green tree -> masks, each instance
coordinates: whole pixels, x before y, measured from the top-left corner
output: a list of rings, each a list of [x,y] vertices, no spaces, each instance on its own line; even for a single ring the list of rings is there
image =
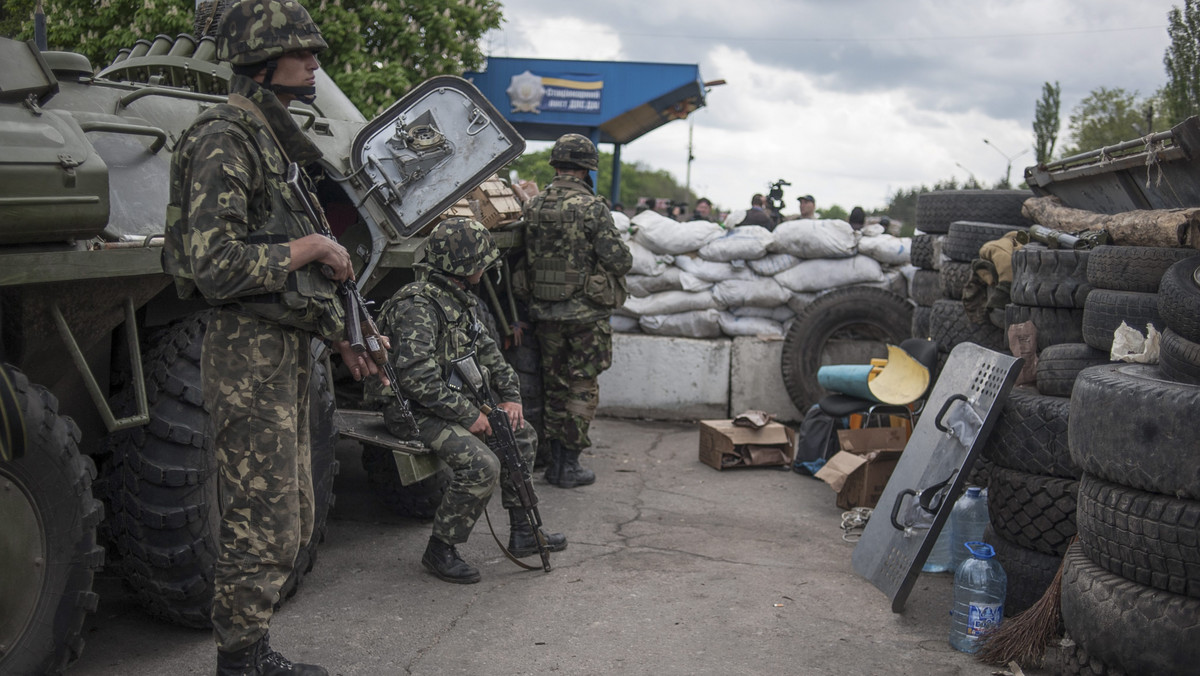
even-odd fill
[[[876,215],[885,215],[894,221],[901,221],[904,225],[901,233],[906,236],[911,235],[916,223],[916,207],[918,198],[920,194],[931,191],[981,189],[986,188],[973,177],[960,184],[957,178],[953,177],[935,182],[932,187],[921,185],[905,189],[898,189],[889,197],[887,206],[884,212]]]
[[[1165,113],[1169,120],[1177,122],[1200,113],[1200,4],[1191,0],[1185,0],[1183,8],[1173,7],[1168,13],[1168,32],[1171,42],[1163,58],[1168,80],[1162,91]]]
[[[1048,81],[1043,84],[1042,98],[1035,104],[1035,118],[1033,124],[1033,129],[1035,136],[1035,151],[1036,161],[1041,164],[1049,161],[1052,157],[1060,126],[1060,119],[1061,87],[1057,81],[1052,85]]]
[[[1072,145],[1064,150],[1064,155],[1071,155],[1112,145],[1145,134],[1145,102],[1138,102],[1136,92],[1130,93],[1121,88],[1112,89],[1101,87],[1093,91],[1074,108],[1068,123]]]
[[[849,216],[849,212],[844,208],[836,204],[834,204],[820,210],[821,217],[824,219],[834,219],[847,220]]]
[[[306,0],[306,5],[331,48],[319,57],[329,75],[369,119],[415,85],[434,75],[461,73],[478,67],[484,62],[478,39],[488,30],[499,26],[502,18],[499,0]],[[77,51],[88,57],[95,66],[102,67],[111,62],[120,48],[131,47],[136,40],[192,32],[194,2],[186,0],[43,0],[47,19],[47,36],[49,49]],[[33,38],[33,0],[6,0],[0,7],[0,33],[22,39]]]

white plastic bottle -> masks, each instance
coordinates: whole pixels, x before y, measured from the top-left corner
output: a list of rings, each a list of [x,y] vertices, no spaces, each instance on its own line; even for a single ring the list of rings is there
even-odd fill
[[[953,513],[943,526],[923,567],[921,572],[930,573],[938,573],[951,572],[955,570],[952,566],[951,542],[953,538],[952,531]]]
[[[1006,575],[1001,565],[995,560],[993,547],[985,543],[972,541],[964,545],[971,555],[956,569],[949,641],[952,648],[962,652],[975,653],[979,648],[978,644],[983,635],[999,627],[1003,619],[1003,611],[1007,585]]]

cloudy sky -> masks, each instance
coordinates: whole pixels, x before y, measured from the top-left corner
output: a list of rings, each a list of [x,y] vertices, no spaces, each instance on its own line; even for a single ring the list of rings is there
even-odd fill
[[[1167,12],[1184,0],[612,0],[585,3],[556,0],[503,0],[506,23],[485,37],[485,51],[493,56],[599,60],[624,60],[699,64],[702,79],[728,81],[709,93],[706,107],[693,114],[692,189],[726,208],[740,208],[777,178],[787,179],[785,214],[797,211],[796,196],[811,192],[822,205],[882,207],[892,192],[954,176],[964,181],[972,174],[989,186],[1003,176],[1010,156],[1014,184],[1032,159],[1034,109],[1045,81],[1061,83],[1063,138],[1069,113],[1088,93],[1101,86],[1150,95],[1166,81],[1162,58],[1168,45]],[[670,171],[682,185],[687,175],[688,122],[677,120],[623,147],[623,160]]]

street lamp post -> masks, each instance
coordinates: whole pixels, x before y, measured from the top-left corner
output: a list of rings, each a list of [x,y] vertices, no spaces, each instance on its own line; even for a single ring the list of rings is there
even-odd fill
[[[1011,187],[1011,167],[1014,160],[1024,154],[1028,153],[1029,149],[1027,148],[1016,154],[1011,156],[1005,153],[986,138],[982,141],[994,149],[1005,158],[1007,162],[1006,171],[1005,185]]]

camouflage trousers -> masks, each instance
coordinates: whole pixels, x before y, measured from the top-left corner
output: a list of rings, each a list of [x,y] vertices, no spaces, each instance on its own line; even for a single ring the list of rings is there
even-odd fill
[[[543,429],[546,440],[556,440],[569,450],[582,450],[591,446],[588,430],[597,408],[599,396],[598,375],[610,367],[612,362],[612,329],[608,318],[594,322],[577,323],[541,322],[536,329],[540,346],[544,404],[543,417]]]
[[[221,520],[211,616],[218,650],[235,651],[253,644],[266,632],[282,586],[291,573],[297,553],[311,538],[314,525],[314,508],[309,437],[309,378],[311,371],[310,333],[228,310],[218,310],[208,325],[203,344],[201,365],[204,403],[210,414],[221,498]]]
[[[453,477],[434,515],[433,535],[444,542],[454,545],[465,543],[499,482],[501,486],[502,504],[505,508],[520,507],[520,502],[497,456],[488,448],[487,444],[458,424],[416,412],[420,440],[438,456],[452,471]],[[514,435],[528,471],[532,467],[536,453],[537,434],[527,421],[522,429],[514,429]]]

